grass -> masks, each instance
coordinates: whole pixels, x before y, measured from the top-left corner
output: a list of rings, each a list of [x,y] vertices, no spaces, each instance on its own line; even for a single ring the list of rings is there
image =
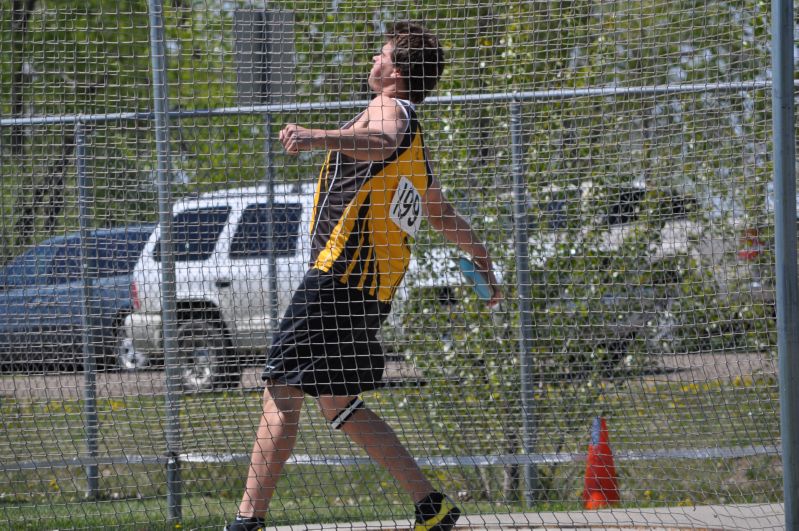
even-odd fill
[[[772,378],[741,378],[734,381],[691,384],[628,381],[608,384],[599,392],[586,390],[584,400],[575,400],[575,389],[545,388],[537,396],[538,452],[585,452],[590,416],[583,419],[587,403],[594,412],[603,411],[608,419],[613,451],[765,445],[779,445],[777,386]],[[101,500],[85,500],[85,473],[79,466],[3,472],[0,478],[0,520],[15,529],[55,529],[68,528],[175,529],[167,520],[165,473],[161,465],[101,465]],[[441,384],[415,389],[396,389],[369,394],[367,403],[385,417],[416,456],[496,454],[506,453],[513,440],[506,435],[519,426],[497,418],[490,407],[475,402],[466,389]],[[781,465],[778,456],[761,456],[732,459],[616,461],[625,507],[696,504],[770,502],[781,501]],[[337,467],[294,465],[288,467],[270,511],[275,524],[407,518],[413,511],[390,477],[372,465]],[[19,400],[3,398],[0,407],[4,429],[0,437],[0,461],[6,463],[75,457],[84,453],[83,417],[81,400]],[[246,454],[252,443],[261,401],[256,393],[240,391],[183,397],[181,401],[181,442],[185,452]],[[100,455],[164,455],[164,397],[130,396],[99,400]],[[218,527],[236,508],[246,473],[245,464],[182,464],[182,527],[187,528]],[[462,499],[468,513],[525,511],[523,504],[503,498],[503,467],[452,467],[427,470],[434,483]],[[541,465],[542,501],[530,510],[578,510],[584,463]],[[313,404],[304,412],[297,453],[317,455],[363,456],[338,432],[330,432]]]
[[[344,469],[298,465],[289,468],[281,483],[272,505],[271,524],[277,525],[319,522],[340,522],[385,519],[407,520],[413,513],[413,508],[384,473],[371,466],[361,466]],[[133,476],[125,474],[120,478],[115,478],[105,491],[120,497],[93,501],[81,500],[79,496],[55,492],[48,498],[37,503],[6,500],[0,507],[0,521],[12,522],[14,529],[106,528],[111,527],[126,529],[175,529],[166,523],[168,513],[162,473],[141,472],[141,479],[148,475],[153,481],[162,481],[143,496],[144,481],[136,488],[138,493],[124,492],[124,484],[129,483]],[[182,528],[219,527],[234,514],[242,491],[246,467],[226,465],[211,467],[187,467],[183,469]],[[497,511],[495,505],[485,502],[469,502],[464,505],[472,513]]]

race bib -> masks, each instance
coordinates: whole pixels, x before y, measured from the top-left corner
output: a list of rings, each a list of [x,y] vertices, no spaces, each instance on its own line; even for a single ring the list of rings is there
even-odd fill
[[[398,225],[401,229],[412,237],[414,237],[421,223],[422,213],[422,199],[419,193],[407,177],[403,177],[400,182],[391,202],[389,213],[391,220]]]

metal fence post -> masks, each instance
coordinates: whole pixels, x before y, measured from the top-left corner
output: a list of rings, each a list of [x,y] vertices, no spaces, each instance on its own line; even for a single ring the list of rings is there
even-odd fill
[[[277,262],[274,246],[274,219],[275,197],[275,185],[272,125],[272,114],[267,112],[264,116],[264,128],[265,138],[264,142],[266,171],[265,172],[265,180],[267,191],[267,203],[269,207],[269,220],[266,237],[270,243],[268,259],[268,303],[270,322],[270,342],[276,330],[278,323]]]
[[[524,165],[524,150],[522,134],[522,106],[520,101],[515,100],[510,103],[510,115],[513,186],[513,214],[515,249],[516,277],[519,303],[520,323],[520,337],[519,342],[521,377],[521,399],[523,430],[523,445],[525,456],[534,454],[537,441],[532,376],[533,325],[532,318],[532,294],[531,289],[527,211],[527,194]],[[529,507],[535,502],[538,488],[538,477],[536,465],[529,461],[524,466],[525,491],[524,498]]]
[[[164,359],[166,377],[166,420],[165,427],[167,470],[167,501],[169,522],[181,521],[181,486],[179,457],[181,449],[180,417],[180,377],[177,347],[176,280],[172,230],[172,210],[169,151],[168,95],[166,70],[165,37],[162,1],[149,0],[149,13],[153,103],[157,157],[157,180],[161,254],[161,294]]]
[[[799,388],[796,384],[799,374],[799,330],[796,325],[799,320],[799,291],[797,287],[796,168],[794,109],[794,59],[793,55],[794,21],[792,0],[772,0],[772,42],[773,100],[772,104],[774,149],[775,228],[777,320],[779,364],[780,416],[782,446],[785,528],[791,530],[799,528],[799,410]]]
[[[98,422],[96,383],[96,326],[93,300],[94,294],[92,277],[89,273],[94,264],[87,247],[89,239],[92,191],[92,183],[87,175],[85,146],[86,142],[86,126],[78,120],[75,126],[77,184],[78,189],[81,274],[83,285],[83,296],[81,312],[82,326],[84,389],[84,426],[87,456],[89,461],[85,468],[87,481],[86,497],[95,500],[99,493],[99,475],[96,460],[98,456]]]

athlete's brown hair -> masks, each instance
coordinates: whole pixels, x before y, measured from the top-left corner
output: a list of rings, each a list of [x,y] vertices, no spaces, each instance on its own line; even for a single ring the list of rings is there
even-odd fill
[[[420,24],[406,21],[394,23],[387,36],[387,41],[393,44],[392,62],[399,71],[406,83],[409,93],[409,99],[414,103],[421,103],[435,87],[443,72],[445,65],[445,55],[437,37]]]

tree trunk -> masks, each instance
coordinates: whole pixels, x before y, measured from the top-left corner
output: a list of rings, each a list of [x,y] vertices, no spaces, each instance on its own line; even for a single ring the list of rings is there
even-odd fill
[[[492,133],[490,108],[483,106],[479,106],[469,113],[472,121],[471,130],[474,142],[470,147],[470,166],[477,169],[492,165],[496,145]],[[479,8],[475,40],[478,50],[484,49],[480,44],[483,39],[496,40],[500,32],[500,23],[491,6],[484,8]],[[489,56],[484,58],[481,50],[476,59],[478,70],[477,82],[481,92],[485,91],[487,86],[486,78],[488,75],[485,67],[480,67],[481,61],[490,64],[495,54],[493,46],[484,52]],[[495,186],[505,187],[508,183],[502,182],[501,172],[495,172]],[[472,184],[476,186],[482,186],[478,183]]]
[[[493,500],[493,493],[491,477],[491,470],[487,467],[477,467],[481,481],[482,486],[481,499],[489,500]]]
[[[12,7],[12,13],[11,38],[12,42],[11,51],[12,78],[11,87],[11,113],[13,117],[21,117],[24,112],[24,102],[23,98],[26,75],[24,69],[24,45],[27,38],[27,30],[29,17],[35,5],[35,0],[13,0]],[[16,125],[11,128],[11,146],[12,154],[17,156],[22,154],[24,142],[24,126]]]
[[[51,164],[45,178],[34,183],[32,196],[28,200],[22,195],[20,199],[20,204],[15,209],[18,213],[14,228],[15,242],[17,246],[24,246],[32,243],[32,238],[35,233],[37,215],[41,211],[44,216],[44,229],[48,235],[53,233],[58,224],[58,220],[64,208],[65,176],[69,162],[75,152],[75,136],[70,134],[63,137],[60,156]]]
[[[518,499],[520,476],[520,468],[519,464],[509,464],[504,467],[503,488],[503,493],[504,501],[509,502],[514,501]],[[517,433],[512,429],[507,432],[508,434],[507,440],[508,446],[506,450],[506,455],[517,455],[519,448],[519,439]]]

